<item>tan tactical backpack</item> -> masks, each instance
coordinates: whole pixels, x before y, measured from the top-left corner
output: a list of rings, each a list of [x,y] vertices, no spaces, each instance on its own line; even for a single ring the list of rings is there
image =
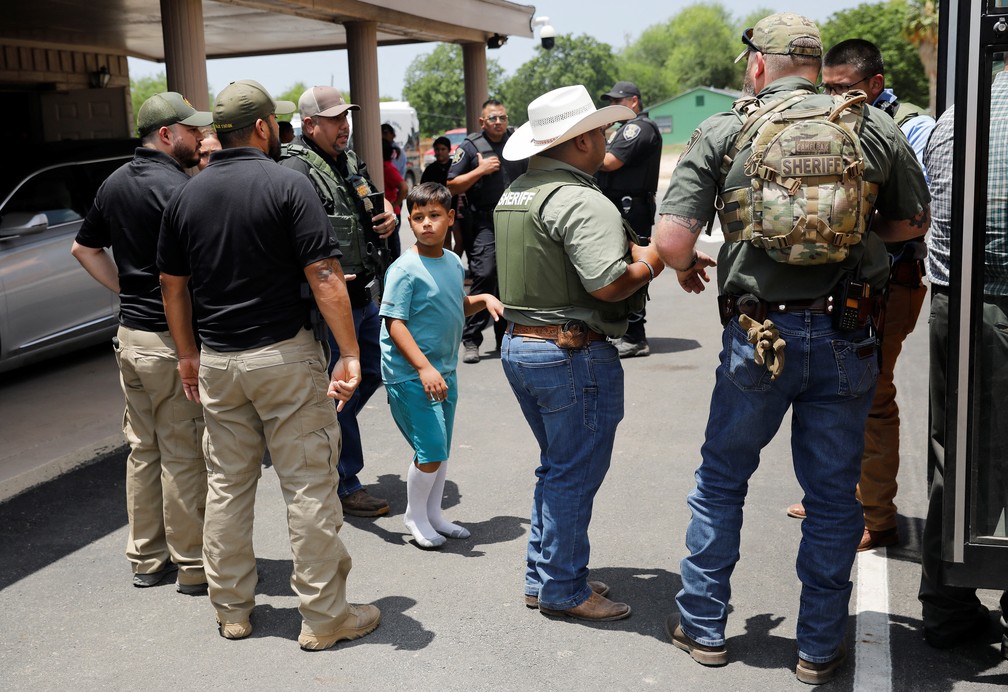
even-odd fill
[[[722,180],[727,174],[737,154],[752,142],[744,170],[751,180],[750,186],[721,194],[718,199],[718,212],[726,242],[748,241],[765,250],[777,262],[799,265],[814,265],[844,261],[852,245],[858,244],[867,228],[879,187],[864,180],[864,159],[859,137],[863,116],[864,92],[856,91],[834,97],[829,104],[814,106],[804,103],[814,95],[806,91],[797,91],[766,104],[754,98],[739,99],[733,109],[744,123],[722,166]]]

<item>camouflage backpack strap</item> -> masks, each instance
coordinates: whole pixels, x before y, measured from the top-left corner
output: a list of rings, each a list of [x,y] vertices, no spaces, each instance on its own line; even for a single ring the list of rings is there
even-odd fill
[[[803,90],[795,90],[787,94],[781,99],[765,103],[752,96],[737,100],[733,106],[733,110],[742,122],[742,126],[727,154],[723,158],[721,165],[720,186],[722,186],[737,155],[756,138],[764,124],[776,114],[790,108],[808,96],[810,92]],[[752,210],[741,201],[749,195],[748,187],[720,194],[714,203],[726,242],[734,242],[744,239],[742,235],[744,230],[752,227]],[[708,234],[713,225],[713,218],[708,226]]]

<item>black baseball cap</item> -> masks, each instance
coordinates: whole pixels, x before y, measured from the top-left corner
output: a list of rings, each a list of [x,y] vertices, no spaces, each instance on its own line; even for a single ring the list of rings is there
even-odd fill
[[[620,99],[627,98],[631,96],[637,96],[639,100],[642,98],[641,93],[637,86],[633,82],[627,81],[618,81],[608,93],[602,94],[601,99],[608,101],[615,99]]]

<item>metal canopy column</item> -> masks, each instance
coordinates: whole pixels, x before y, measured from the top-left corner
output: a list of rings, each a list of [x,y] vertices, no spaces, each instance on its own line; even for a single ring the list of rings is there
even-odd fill
[[[353,147],[355,152],[368,166],[372,180],[379,189],[384,189],[380,132],[380,114],[378,84],[377,47],[377,23],[369,21],[346,23],[350,94],[354,103],[360,106],[361,110],[353,115]]]
[[[489,98],[487,72],[486,46],[482,43],[466,43],[462,45],[465,89],[466,125],[469,132],[476,132],[480,130],[479,118],[481,114],[483,102]]]
[[[182,93],[198,110],[209,110],[208,85],[206,71],[206,56],[202,5],[201,0],[160,0],[161,17],[168,90]]]

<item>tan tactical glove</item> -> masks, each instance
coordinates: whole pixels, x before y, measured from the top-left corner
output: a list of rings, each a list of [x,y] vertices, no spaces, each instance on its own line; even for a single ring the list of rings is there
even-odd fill
[[[784,351],[786,343],[780,336],[778,330],[770,319],[766,319],[762,325],[743,313],[739,318],[740,325],[747,330],[747,340],[755,346],[754,362],[759,366],[765,366],[771,374],[771,380],[776,380],[782,372],[784,367]]]

